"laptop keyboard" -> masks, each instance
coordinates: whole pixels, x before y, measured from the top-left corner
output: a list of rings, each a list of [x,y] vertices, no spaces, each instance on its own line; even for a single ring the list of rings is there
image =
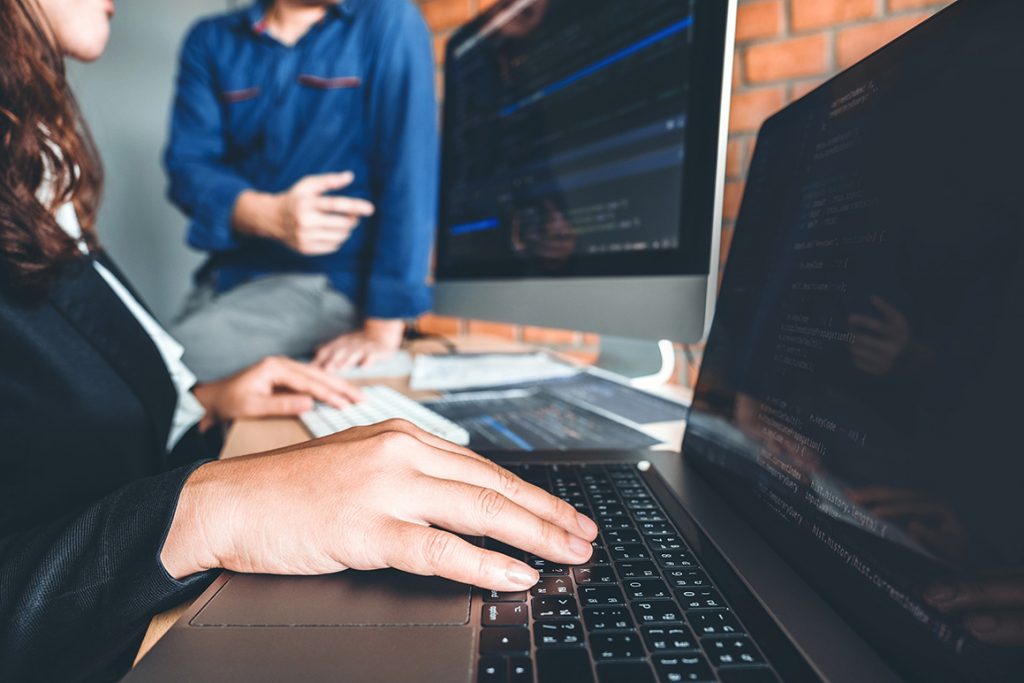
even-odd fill
[[[559,565],[488,539],[487,547],[526,561],[540,572],[541,580],[529,592],[505,593],[483,590],[477,679],[481,683],[743,683],[777,683],[778,679],[664,511],[631,465],[523,465],[510,468],[523,478],[556,495],[596,521],[602,530],[589,563],[578,566]]]

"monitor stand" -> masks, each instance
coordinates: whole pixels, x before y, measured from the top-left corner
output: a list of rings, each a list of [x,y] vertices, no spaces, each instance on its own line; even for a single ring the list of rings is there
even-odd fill
[[[655,341],[601,335],[600,355],[594,367],[618,376],[627,380],[630,385],[640,388],[651,388],[664,385],[672,379],[676,365],[676,354],[672,342],[667,340]]]

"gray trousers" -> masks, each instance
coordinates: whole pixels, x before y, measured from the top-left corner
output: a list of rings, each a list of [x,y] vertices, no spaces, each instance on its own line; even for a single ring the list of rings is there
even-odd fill
[[[283,355],[299,358],[309,357],[319,345],[356,328],[358,324],[357,310],[347,297],[335,289],[324,275],[297,274],[266,275],[219,294],[211,285],[199,285],[189,296],[182,311],[171,330],[172,335],[185,347],[184,361],[201,382],[224,378],[271,355]]]

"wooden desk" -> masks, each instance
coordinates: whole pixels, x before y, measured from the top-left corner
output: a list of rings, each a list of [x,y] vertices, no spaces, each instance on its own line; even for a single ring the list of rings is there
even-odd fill
[[[310,435],[298,419],[241,420],[236,422],[229,431],[221,457],[226,458],[272,450],[310,440]],[[137,655],[136,663],[143,657],[183,614],[189,605],[183,605],[153,617]],[[520,352],[526,349],[523,345],[505,341],[476,337],[466,337],[453,340],[460,352]],[[646,430],[663,442],[656,450],[678,450],[682,437],[684,426],[680,421],[646,426]],[[409,387],[408,378],[386,378],[355,382],[361,384],[386,384],[418,400],[422,400],[436,397],[435,393],[413,392]],[[422,341],[412,345],[408,350],[413,353],[444,353],[447,349],[438,342]],[[689,395],[687,391],[679,387],[668,386],[652,392],[674,400],[689,400]],[[588,364],[595,359],[586,356],[572,355],[571,359],[582,364]]]

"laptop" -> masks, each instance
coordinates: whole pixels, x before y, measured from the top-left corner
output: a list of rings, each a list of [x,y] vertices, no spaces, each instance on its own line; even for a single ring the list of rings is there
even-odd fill
[[[589,564],[568,568],[528,556],[543,579],[529,592],[506,595],[389,571],[292,578],[222,574],[129,676],[126,681],[574,682],[1007,681],[1024,678],[1024,468],[1019,439],[1024,371],[1024,93],[1017,85],[1024,70],[1024,6],[1016,0],[961,0],[905,36],[772,117],[760,135],[681,454],[644,452],[491,454],[500,462],[597,519],[603,530]]]

